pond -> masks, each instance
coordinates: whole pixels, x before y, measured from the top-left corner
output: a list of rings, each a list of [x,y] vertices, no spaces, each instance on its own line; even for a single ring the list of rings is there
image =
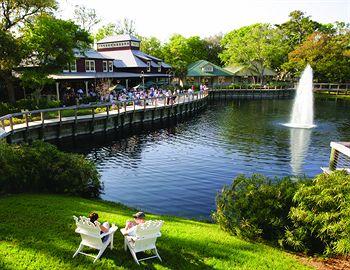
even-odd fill
[[[229,102],[214,102],[204,111],[192,118],[175,124],[141,131],[136,134],[117,138],[103,137],[78,138],[74,143],[61,143],[62,149],[85,154],[87,158],[95,162],[100,173],[105,187],[102,199],[114,201],[155,213],[207,219],[215,208],[215,195],[226,184],[230,184],[233,178],[239,174],[249,175],[259,173],[269,176],[305,175],[311,177],[322,172],[320,167],[328,165],[331,141],[350,141],[350,101],[341,100],[315,99],[315,120],[317,127],[309,130],[287,128],[281,124],[289,122],[292,100],[237,100]]]

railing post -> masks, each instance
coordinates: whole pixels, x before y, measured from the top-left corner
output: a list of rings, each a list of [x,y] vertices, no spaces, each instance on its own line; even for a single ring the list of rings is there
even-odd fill
[[[62,117],[61,110],[58,110],[58,114],[60,125],[62,121]]]
[[[144,110],[146,110],[146,98],[144,98]]]
[[[75,112],[75,123],[77,123],[77,108],[76,106],[74,110]]]
[[[134,112],[136,108],[135,102],[135,99],[133,99],[133,108]]]
[[[27,130],[29,126],[28,116],[28,114],[26,111],[25,116],[25,120]]]
[[[107,118],[109,118],[109,105],[106,105],[106,110]]]
[[[40,112],[41,122],[43,128],[44,126],[44,119],[45,121],[44,116],[44,112]]]
[[[13,118],[11,114],[9,121],[10,121],[10,125],[11,131],[12,133],[14,129],[13,121]],[[5,129],[5,126],[2,127]]]
[[[331,147],[331,151],[329,165],[329,169],[330,171],[334,171],[336,169],[338,160],[338,151],[336,149],[332,148]]]
[[[124,110],[126,113],[126,101],[123,102]]]
[[[3,118],[1,121],[2,128],[5,130],[5,120]]]
[[[95,108],[92,108],[92,120],[96,119],[95,118]]]

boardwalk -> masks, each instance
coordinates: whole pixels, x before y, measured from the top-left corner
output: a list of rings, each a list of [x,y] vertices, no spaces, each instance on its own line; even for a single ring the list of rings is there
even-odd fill
[[[168,117],[172,116],[169,114],[178,114],[196,109],[195,105],[177,110],[178,106],[183,105],[194,104],[206,98],[209,93],[195,93],[197,94],[157,98],[150,98],[138,100],[124,101],[123,102],[76,106],[57,108],[23,112],[7,115],[0,118],[0,138],[4,138],[20,132],[38,129],[44,129],[48,127],[56,126],[60,127],[66,124],[71,124],[78,125],[78,123],[97,122],[100,120],[106,120],[115,118],[119,116],[124,116],[123,121],[127,121],[124,119],[127,114],[137,115],[137,113],[143,112],[144,116],[131,120],[135,122],[146,120],[145,112],[149,111],[153,112],[151,118],[153,120],[158,117],[154,115],[154,111],[160,111],[163,113],[159,117],[164,118],[164,109],[169,109]],[[71,113],[72,115],[63,117],[64,113]],[[18,119],[24,123],[14,124]],[[85,115],[78,115],[82,110]],[[48,114],[52,117],[44,116]],[[52,115],[58,115],[53,118]],[[108,126],[104,128],[107,130]]]

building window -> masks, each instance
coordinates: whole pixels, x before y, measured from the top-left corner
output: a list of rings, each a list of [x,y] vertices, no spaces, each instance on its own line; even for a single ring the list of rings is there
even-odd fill
[[[108,72],[108,68],[107,61],[103,61],[103,72]]]
[[[149,60],[147,63],[147,72],[150,72],[151,70],[151,63]]]
[[[76,60],[74,60],[70,65],[70,71],[73,72],[77,72],[77,67]]]
[[[66,64],[63,69],[63,72],[69,72],[69,64]]]
[[[213,72],[214,70],[213,66],[211,65],[207,65],[205,66],[201,69],[205,72]]]
[[[88,72],[95,72],[95,61],[93,60],[86,60],[85,63],[85,71]]]
[[[108,68],[109,72],[113,72],[113,61],[108,61]]]

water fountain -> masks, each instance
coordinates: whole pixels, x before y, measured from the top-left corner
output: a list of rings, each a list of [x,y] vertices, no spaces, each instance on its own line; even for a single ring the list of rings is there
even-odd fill
[[[313,99],[313,72],[311,66],[308,64],[302,74],[297,88],[296,95],[293,106],[291,118],[290,122],[284,125],[289,127],[296,128],[305,128],[307,129],[315,127],[313,120],[314,116]]]

